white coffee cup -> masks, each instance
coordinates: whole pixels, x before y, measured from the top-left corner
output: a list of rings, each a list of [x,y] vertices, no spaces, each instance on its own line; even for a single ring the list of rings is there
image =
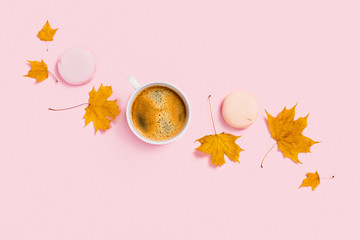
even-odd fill
[[[157,145],[161,145],[169,143],[174,141],[180,137],[185,131],[189,123],[191,114],[189,101],[181,90],[175,86],[169,83],[165,82],[151,82],[141,86],[132,75],[128,78],[128,82],[133,86],[135,90],[129,99],[126,110],[126,116],[128,124],[131,130],[138,138],[147,143]],[[171,89],[177,93],[182,99],[185,105],[186,111],[186,117],[185,121],[181,130],[178,134],[173,137],[169,139],[156,141],[145,137],[136,129],[133,122],[131,113],[133,102],[137,95],[145,89],[154,86],[163,86]]]

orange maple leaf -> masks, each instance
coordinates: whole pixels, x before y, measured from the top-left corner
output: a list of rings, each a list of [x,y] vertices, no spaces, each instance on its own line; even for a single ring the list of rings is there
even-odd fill
[[[38,36],[40,40],[45,41],[53,41],[53,38],[55,34],[58,29],[59,28],[53,29],[51,28],[49,23],[48,20],[47,21],[43,27],[38,33]]]
[[[299,187],[311,187],[312,189],[312,191],[314,191],[316,187],[320,184],[320,177],[317,171],[314,173],[309,172],[305,175],[308,177],[304,179],[302,183]]]
[[[298,163],[301,163],[298,157],[298,153],[304,153],[311,152],[310,147],[316,143],[320,143],[317,141],[315,141],[307,137],[302,134],[303,130],[306,128],[308,115],[305,117],[301,117],[294,121],[296,104],[294,107],[289,110],[285,107],[282,111],[276,118],[272,116],[266,111],[268,119],[268,125],[272,138],[277,141],[269,151],[277,144],[278,148],[283,154],[285,158],[287,157]],[[268,152],[262,161],[263,162],[266,156],[270,152]]]
[[[118,100],[111,100],[113,101],[106,100],[111,96],[113,92],[111,86],[105,86],[105,87],[101,84],[97,92],[94,87],[89,94],[89,98],[88,105],[85,109],[86,112],[83,118],[85,119],[85,126],[89,124],[92,120],[95,130],[95,134],[99,129],[104,131],[110,128],[110,122],[115,120],[116,116],[120,113],[119,107],[116,102]]]
[[[28,77],[36,79],[39,82],[41,82],[48,78],[49,72],[48,73],[48,68],[44,61],[42,59],[41,62],[37,61],[32,61],[26,60],[30,63],[31,69],[28,73],[27,75],[23,75],[24,77]]]
[[[49,71],[47,66],[43,60],[40,61],[42,62],[36,61],[31,61],[27,60],[30,64],[31,68],[29,71],[27,75],[23,75],[24,77],[28,77],[33,78],[37,80],[37,82],[41,82],[48,78],[49,74],[51,75],[55,82],[56,83],[58,82],[57,78]]]
[[[236,136],[229,134],[225,133],[217,134],[216,131],[213,119],[211,108],[210,98],[210,94],[208,97],[210,113],[213,126],[215,134],[213,135],[207,135],[194,141],[199,141],[201,145],[195,149],[204,153],[211,155],[211,160],[212,164],[220,166],[225,163],[224,155],[226,155],[230,160],[235,162],[239,162],[239,153],[244,150],[234,142],[241,136]]]
[[[196,150],[203,152],[207,154],[211,154],[211,160],[212,164],[220,166],[225,163],[224,155],[226,155],[230,160],[235,162],[239,162],[239,155],[240,151],[244,151],[234,142],[241,136],[235,136],[230,134],[224,133],[220,133],[222,134],[207,135],[201,138],[196,140],[200,142],[201,144]]]

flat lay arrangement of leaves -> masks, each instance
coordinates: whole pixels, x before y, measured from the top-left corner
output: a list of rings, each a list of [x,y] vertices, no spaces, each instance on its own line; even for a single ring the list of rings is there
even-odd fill
[[[105,131],[110,128],[110,123],[114,121],[116,117],[120,114],[120,110],[117,104],[117,100],[106,100],[111,96],[113,92],[111,86],[105,86],[105,87],[101,84],[97,92],[94,87],[89,93],[89,98],[88,103],[84,103],[71,107],[60,109],[49,108],[49,110],[56,111],[60,111],[67,110],[86,105],[84,118],[85,120],[85,127],[91,122],[93,122],[96,134],[98,130]],[[41,82],[48,78],[50,74],[57,84],[58,81],[54,74],[49,71],[48,67],[41,58],[41,62],[37,61],[28,61],[31,68],[26,76],[25,74],[24,77],[28,77],[36,79],[37,82]],[[50,25],[48,19],[42,29],[38,32],[38,36],[41,41],[53,41],[53,38],[58,29],[52,29]],[[48,52],[48,46],[46,50]]]
[[[301,163],[298,156],[299,153],[311,153],[309,148],[320,141],[315,141],[301,134],[307,126],[307,119],[309,115],[295,119],[295,109],[297,104],[290,109],[284,108],[275,118],[266,111],[268,128],[271,136],[276,142],[265,155],[261,162],[261,168],[263,168],[263,163],[266,157],[273,148],[277,145],[279,151],[282,152],[284,158],[288,158],[297,163]],[[120,114],[120,109],[116,100],[107,100],[113,93],[111,86],[103,86],[102,83],[96,92],[95,87],[89,92],[88,102],[71,107],[59,109],[49,108],[49,110],[56,111],[61,111],[76,108],[81,106],[85,106],[85,113],[83,117],[85,121],[85,126],[92,122],[95,130],[95,135],[99,129],[103,132],[111,128],[111,123],[115,121],[116,117]],[[210,155],[211,163],[216,166],[222,166],[225,162],[225,154],[231,161],[240,163],[239,158],[240,152],[244,150],[235,142],[242,136],[236,136],[228,133],[224,133],[217,134],[214,123],[210,100],[211,96],[208,96],[209,107],[212,123],[214,130],[214,134],[210,135],[206,135],[194,141],[200,143],[200,146],[195,149],[196,150]],[[58,81],[54,74],[49,71],[45,63],[41,58],[41,61],[28,61],[31,68],[24,77],[34,78],[37,82],[41,82],[47,79],[50,74],[57,84]],[[48,20],[38,34],[38,38],[46,43],[46,51],[48,51],[47,41],[51,41],[59,28],[52,29]],[[308,172],[300,187],[310,187],[314,191],[320,183],[320,177],[317,171],[314,173]],[[333,179],[333,176],[326,179]]]
[[[302,134],[303,130],[307,127],[307,119],[309,115],[294,120],[295,116],[295,109],[297,105],[296,105],[290,109],[285,108],[275,117],[271,116],[266,110],[268,127],[272,137],[276,142],[265,155],[261,162],[261,167],[262,169],[264,160],[270,151],[277,145],[279,150],[283,153],[284,158],[289,158],[296,163],[301,163],[298,157],[298,153],[309,153],[311,146],[320,142],[310,139]],[[214,123],[211,107],[210,98],[212,96],[208,96],[211,119],[215,134],[213,135],[207,135],[197,140],[201,145],[194,150],[196,150],[211,155],[211,160],[212,164],[219,166],[223,165],[225,163],[224,156],[225,155],[232,161],[240,163],[239,160],[239,152],[244,150],[234,142],[241,136],[236,136],[226,133],[217,134]],[[320,178],[317,171],[314,173],[307,173],[307,177],[299,188],[302,187],[311,187],[313,191],[320,183]],[[332,179],[335,177],[333,176],[326,179]]]

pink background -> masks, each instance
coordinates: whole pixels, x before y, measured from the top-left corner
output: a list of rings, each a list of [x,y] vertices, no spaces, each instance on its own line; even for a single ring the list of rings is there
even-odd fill
[[[48,240],[191,239],[359,239],[360,211],[359,113],[360,5],[358,0],[248,1],[231,0],[213,1],[206,0],[96,1],[2,0],[0,12],[0,67],[0,112],[0,240]],[[140,83],[155,81],[167,81],[178,86],[188,95],[192,108],[192,119],[187,132],[174,143],[164,146],[152,146],[141,142],[130,132],[125,119],[125,106],[133,90],[126,80],[129,75],[134,75]],[[301,165],[297,165],[274,149],[268,156],[262,170],[259,163],[274,141],[267,130],[264,109],[276,116],[285,106],[290,107],[297,103],[297,117],[310,114],[304,135],[322,142],[313,146],[311,154],[300,154]],[[55,62],[63,51],[74,46],[87,47],[97,56],[97,73],[92,82],[82,87],[70,87],[61,82],[55,85],[51,77],[38,85],[33,79],[21,77],[30,69],[25,60],[45,60],[51,72],[55,72]],[[100,84],[111,85],[122,112],[109,131],[94,135],[93,125],[84,128],[83,108],[62,112],[49,112],[47,107],[66,107],[86,102],[92,86],[98,88]],[[240,154],[240,165],[229,161],[222,167],[211,167],[208,156],[193,150],[199,145],[193,141],[212,132],[207,100],[208,94],[212,95],[215,123],[218,130],[242,136],[237,142],[245,151]],[[227,94],[238,88],[252,92],[260,101],[260,114],[254,125],[241,131],[226,126],[220,115],[221,102]],[[317,170],[323,178],[335,175],[333,180],[324,180],[313,193],[310,188],[298,188],[307,172]],[[35,36],[47,19],[53,28],[60,27],[46,53],[46,45]]]

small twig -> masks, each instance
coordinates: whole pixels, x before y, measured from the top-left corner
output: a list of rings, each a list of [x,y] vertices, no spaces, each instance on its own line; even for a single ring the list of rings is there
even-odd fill
[[[71,109],[76,108],[83,105],[89,105],[89,103],[84,103],[74,106],[66,108],[60,109],[48,108],[48,110],[55,111],[62,111]]]

